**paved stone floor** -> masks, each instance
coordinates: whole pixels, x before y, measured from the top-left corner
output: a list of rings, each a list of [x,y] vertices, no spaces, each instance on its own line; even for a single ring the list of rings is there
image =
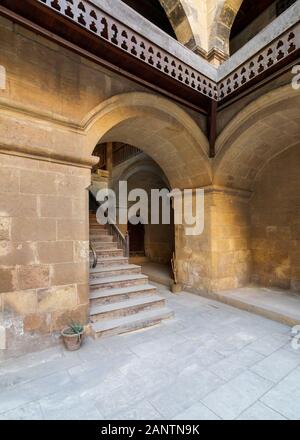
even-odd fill
[[[300,350],[293,349],[291,343],[291,329],[283,325],[213,301],[189,294],[177,296],[171,294],[159,285],[160,294],[164,295],[176,313],[175,319],[146,331],[95,341],[88,339],[80,351],[71,353],[65,351],[61,346],[0,363],[0,419],[185,419],[201,420],[236,419],[300,419]]]

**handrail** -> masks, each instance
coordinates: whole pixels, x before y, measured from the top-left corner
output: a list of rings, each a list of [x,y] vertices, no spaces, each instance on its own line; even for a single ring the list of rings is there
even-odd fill
[[[91,241],[89,241],[89,245],[91,252],[92,250],[93,256],[93,265],[92,263],[91,268],[96,268],[98,261],[98,259],[96,251]]]
[[[110,231],[111,235],[113,235],[116,237],[118,245],[122,247],[124,252],[124,256],[129,259],[129,248],[130,250],[129,243],[129,237],[128,230],[124,235],[120,230],[116,224],[108,218],[109,222],[108,224]]]
[[[128,230],[124,235],[114,221],[109,217],[108,218],[108,225],[111,236],[112,235],[115,237],[118,244],[123,250],[124,252],[124,256],[129,259],[130,250],[130,246]],[[89,191],[90,195],[95,201],[95,203],[99,206],[101,206],[99,202],[96,199],[94,195],[91,191]],[[90,245],[91,247],[91,242]]]

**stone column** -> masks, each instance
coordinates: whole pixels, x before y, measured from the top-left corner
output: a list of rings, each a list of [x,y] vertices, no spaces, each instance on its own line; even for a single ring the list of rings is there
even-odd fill
[[[250,281],[252,262],[250,240],[250,218],[249,203],[250,193],[225,189],[212,188],[210,195],[211,203],[211,290],[214,291],[238,288],[245,285]]]
[[[183,283],[185,287],[193,291],[206,292],[237,288],[246,284],[250,281],[251,270],[250,231],[249,206],[249,194],[236,191],[213,187],[205,188],[204,214],[204,232],[198,236],[186,236],[184,225],[176,227],[176,249],[179,272],[179,281]]]
[[[73,165],[62,164],[26,157],[20,157],[7,154],[0,154],[0,286],[1,326],[5,328],[6,347],[11,354],[18,351],[32,350],[34,345],[40,348],[44,347],[44,339],[39,336],[47,334],[50,343],[50,333],[59,331],[73,319],[83,324],[88,320],[89,276],[88,187],[90,183],[90,169]]]
[[[178,274],[179,282],[185,285],[185,287],[194,291],[208,291],[210,286],[210,275],[211,251],[210,198],[205,196],[204,201],[204,229],[202,234],[194,236],[186,234],[186,225],[175,225],[175,242],[176,254],[178,265]],[[193,192],[193,203],[195,207],[195,195]]]

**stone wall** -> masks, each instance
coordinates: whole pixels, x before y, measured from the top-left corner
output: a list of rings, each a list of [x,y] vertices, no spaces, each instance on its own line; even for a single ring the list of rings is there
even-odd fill
[[[221,166],[217,167],[218,155],[213,162],[208,159],[208,142],[199,122],[201,117],[166,99],[71,52],[0,17],[0,63],[6,70],[6,81],[0,92],[0,302],[2,322],[7,329],[8,346],[25,349],[27,340],[31,348],[38,335],[59,330],[72,318],[86,322],[88,307],[88,204],[87,189],[90,183],[90,169],[93,165],[92,152],[98,142],[125,142],[140,148],[159,164],[172,188],[207,188],[205,202],[205,229],[201,236],[186,236],[183,225],[176,227],[175,234],[179,279],[186,287],[199,291],[238,287],[248,282],[251,270],[248,201],[243,192],[235,192],[234,187],[249,189],[249,183],[254,182],[262,157],[266,163],[271,154],[278,153],[299,138],[299,102],[283,90],[275,105],[264,115],[269,96],[259,102],[261,113],[257,114],[258,102],[252,103],[250,114],[241,121],[237,115],[226,136],[220,136],[217,144]],[[266,259],[262,264],[263,247],[280,248],[267,256],[273,261],[284,262],[280,285],[297,287],[299,282],[298,219],[299,162],[289,158],[288,177],[280,167],[281,191],[282,217],[292,212],[290,231],[284,228],[278,211],[274,210],[276,223],[267,221],[267,201],[275,206],[275,195],[271,192],[276,182],[276,173],[269,164],[268,178],[257,182],[257,189],[251,203],[259,207],[260,217],[252,217],[253,230],[254,274],[263,283],[270,268]],[[287,258],[283,251],[286,243],[292,247]],[[256,172],[245,176],[245,164]],[[291,238],[274,239],[274,226],[279,236]],[[222,187],[227,184],[233,188],[230,192]],[[286,115],[277,115],[283,106]],[[262,239],[257,233],[262,225]],[[257,126],[253,113],[260,119]],[[286,259],[291,269],[286,270]],[[213,182],[220,187],[211,188]]]
[[[261,172],[256,182],[254,195],[251,201],[251,212],[252,234],[251,246],[253,257],[253,273],[252,280],[264,286],[269,286],[292,289],[300,293],[300,172],[300,144],[289,149],[271,161]]]
[[[250,281],[251,267],[250,236],[249,209],[249,194],[245,193],[218,191],[213,191],[211,195],[211,237],[212,261],[211,290],[215,291],[236,288],[246,285]]]
[[[252,263],[250,247],[249,196],[247,192],[230,191],[212,187],[206,189],[205,194],[204,230],[202,235],[195,237],[186,235],[183,227],[177,228],[177,240],[176,249],[179,265],[181,282],[194,291],[218,291],[240,287],[246,285],[250,280]]]
[[[178,274],[178,280],[187,288],[199,292],[205,292],[210,290],[211,282],[211,208],[211,197],[205,197],[204,202],[204,229],[202,234],[199,236],[186,235],[186,230],[184,225],[175,225],[175,243]],[[195,199],[193,199],[193,206],[195,206]]]
[[[120,82],[120,77],[98,65],[16,24],[0,16],[0,37],[1,41],[0,64],[6,68],[7,78],[7,88],[0,95],[1,101],[12,104],[14,108],[23,106],[37,112],[37,115],[58,119],[67,124],[79,124],[89,112],[106,99],[117,94],[144,89],[137,84],[123,78]]]
[[[35,343],[34,333],[45,334],[58,331],[72,319],[85,324],[87,320],[88,304],[88,229],[87,190],[90,180],[90,171],[88,170],[15,156],[0,154],[0,290],[1,320],[7,330],[7,347],[13,351]]]

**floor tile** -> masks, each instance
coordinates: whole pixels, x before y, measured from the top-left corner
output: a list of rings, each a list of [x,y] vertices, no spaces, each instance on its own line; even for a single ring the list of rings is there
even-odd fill
[[[241,414],[238,418],[238,420],[245,420],[243,421],[252,420],[259,420],[263,421],[274,420],[287,420],[287,419],[277,412],[268,407],[262,403],[261,402],[257,402]]]
[[[273,386],[273,383],[251,372],[247,371],[220,387],[214,392],[211,393],[205,398],[202,401],[206,406],[223,419],[227,420],[231,420],[237,417],[246,409],[255,402]]]
[[[201,403],[198,402],[186,410],[176,415],[173,419],[174,420],[196,420],[200,421],[215,420],[220,420],[220,418],[205,406]]]
[[[298,368],[292,372],[284,379],[261,398],[261,401],[271,408],[278,412],[287,418],[293,420],[300,420],[300,368]]]

